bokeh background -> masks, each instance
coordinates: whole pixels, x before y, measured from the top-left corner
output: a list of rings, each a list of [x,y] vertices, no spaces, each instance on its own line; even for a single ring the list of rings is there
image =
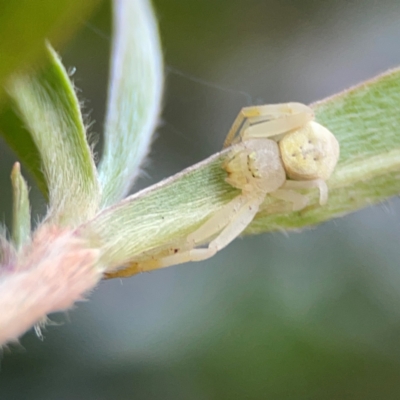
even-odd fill
[[[212,259],[199,263],[177,266],[127,279],[102,282],[87,300],[70,312],[53,316],[42,341],[31,331],[19,343],[3,351],[0,375],[0,399],[84,399],[203,400],[226,399],[400,399],[400,201],[392,200],[299,233],[274,233],[239,239]],[[163,112],[149,159],[134,190],[148,186],[205,158],[219,150],[232,121],[241,107],[251,104],[297,101],[308,103],[321,99],[400,64],[400,2],[392,0],[154,0],[166,62],[166,81]],[[91,19],[62,51],[65,66],[76,69],[74,79],[92,124],[92,137],[101,136],[105,105],[110,36],[110,3],[104,2]],[[9,224],[11,199],[8,181],[14,155],[0,142],[1,211],[4,221]],[[45,207],[37,189],[32,187],[31,194],[34,210],[42,214]]]

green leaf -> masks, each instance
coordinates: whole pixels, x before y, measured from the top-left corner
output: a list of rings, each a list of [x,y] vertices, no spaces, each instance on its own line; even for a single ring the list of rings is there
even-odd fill
[[[43,170],[48,186],[50,203],[48,218],[54,223],[64,225],[75,225],[93,216],[98,208],[100,193],[96,170],[90,149],[86,140],[86,135],[78,100],[68,75],[54,51],[48,46],[47,55],[49,64],[45,70],[37,76],[28,74],[17,77],[10,82],[9,92],[39,152]]]
[[[102,206],[107,206],[123,198],[128,192],[134,179],[138,175],[140,163],[147,154],[153,132],[158,119],[162,89],[162,79],[163,75],[162,56],[156,23],[150,4],[147,0],[114,0],[114,29],[107,111],[105,127],[105,140],[103,156],[99,168],[99,175],[103,190]]]
[[[23,123],[13,110],[6,97],[2,99],[3,94],[3,85],[10,75],[34,62],[39,61],[43,62],[46,58],[45,49],[43,45],[46,38],[50,39],[52,43],[59,43],[65,41],[85,19],[101,0],[80,1],[76,0],[23,0],[16,2],[5,0],[0,0],[0,61],[0,134],[14,151],[20,161],[34,177],[36,182],[46,199],[48,199],[48,192],[46,182],[40,166],[40,159],[38,150],[28,131],[24,128]]]
[[[12,237],[14,244],[17,249],[21,248],[25,244],[29,241],[31,232],[31,218],[27,184],[21,174],[19,162],[15,163],[11,174],[11,178],[13,190],[13,210],[12,233]]]
[[[329,190],[328,205],[319,206],[317,190],[304,191],[309,197],[311,205],[299,212],[290,212],[291,205],[267,196],[260,212],[244,233],[258,233],[285,229],[295,229],[319,223],[379,202],[400,192],[400,114],[398,108],[400,101],[400,69],[396,69],[363,84],[313,105],[317,120],[332,131],[340,143],[341,157],[334,173],[328,182]],[[110,269],[120,266],[137,257],[172,242],[183,239],[240,192],[224,182],[226,174],[221,165],[229,148],[192,167],[105,210],[81,229],[82,234],[90,237],[104,248],[103,259]]]
[[[43,45],[44,40],[49,38],[54,44],[65,40],[82,23],[93,8],[100,0],[87,0],[83,1],[77,0],[20,0],[16,1],[0,0],[0,99],[2,95],[3,85],[9,76],[18,70],[41,58],[44,54]]]

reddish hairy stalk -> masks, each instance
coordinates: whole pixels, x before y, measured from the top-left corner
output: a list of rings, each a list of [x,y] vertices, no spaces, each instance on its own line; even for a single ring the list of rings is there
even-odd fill
[[[55,227],[43,226],[35,235],[33,241],[19,255],[13,268],[9,265],[0,271],[0,345],[16,339],[35,324],[42,321],[50,313],[68,309],[77,301],[83,299],[85,293],[93,288],[101,278],[102,272],[96,264],[98,260],[99,250],[88,247],[87,242],[73,234],[70,230]]]

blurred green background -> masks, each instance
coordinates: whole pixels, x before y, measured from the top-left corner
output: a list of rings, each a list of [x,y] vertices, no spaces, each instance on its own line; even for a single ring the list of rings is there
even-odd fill
[[[45,329],[43,342],[31,331],[19,343],[3,351],[0,375],[0,399],[100,399],[195,399],[400,399],[400,393],[400,201],[393,200],[299,233],[277,233],[239,239],[215,257],[205,262],[179,266],[126,279],[103,282],[87,300],[68,313],[52,316],[53,324]],[[241,107],[252,104],[298,101],[306,103],[321,99],[400,64],[400,3],[395,0],[155,0],[154,4],[159,22],[166,64],[166,81],[163,112],[150,155],[134,190],[148,186],[185,168],[219,150],[232,121]],[[90,130],[93,139],[101,135],[105,106],[110,34],[110,3],[104,2],[91,19],[62,51],[64,65],[76,69],[73,78],[85,103],[85,112],[94,123]],[[0,201],[3,219],[9,224],[11,199],[9,177],[14,155],[0,142],[0,181],[3,189]],[[34,186],[31,193],[34,210],[42,214],[46,206]]]

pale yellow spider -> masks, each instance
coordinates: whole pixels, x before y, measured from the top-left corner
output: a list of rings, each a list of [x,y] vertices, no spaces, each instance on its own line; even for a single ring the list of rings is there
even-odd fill
[[[210,258],[241,234],[254,218],[267,194],[276,198],[291,202],[293,211],[302,210],[307,204],[308,198],[295,190],[318,187],[320,195],[320,205],[326,204],[328,197],[328,189],[325,181],[331,176],[339,157],[339,143],[331,132],[326,128],[314,121],[314,114],[312,108],[300,103],[288,103],[284,104],[257,106],[243,108],[234,122],[225,140],[224,147],[232,146],[232,150],[222,167],[229,173],[226,181],[243,192],[222,208],[183,241],[176,245],[172,244],[168,249],[141,261],[134,262],[127,268],[108,273],[107,278],[129,276],[135,273],[165,267],[190,261],[198,261]],[[205,248],[199,246],[209,243]]]

